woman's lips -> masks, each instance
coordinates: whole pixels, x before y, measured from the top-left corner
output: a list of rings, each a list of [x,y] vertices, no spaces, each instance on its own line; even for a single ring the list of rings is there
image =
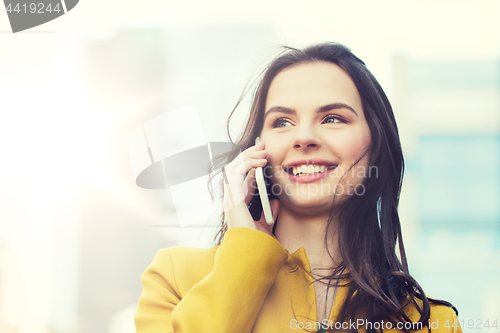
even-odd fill
[[[314,182],[327,177],[330,173],[334,171],[336,168],[332,168],[334,169],[329,169],[324,172],[307,175],[305,175],[295,176],[289,173],[287,173],[288,177],[293,181],[301,183],[307,183]]]

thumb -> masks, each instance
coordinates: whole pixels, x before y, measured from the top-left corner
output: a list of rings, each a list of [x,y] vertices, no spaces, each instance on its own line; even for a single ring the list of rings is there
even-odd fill
[[[259,221],[255,221],[256,228],[270,235],[272,235],[272,231],[279,211],[279,201],[278,199],[274,199],[270,201],[270,204],[274,223],[272,224],[267,224],[265,220],[264,214],[262,211]]]

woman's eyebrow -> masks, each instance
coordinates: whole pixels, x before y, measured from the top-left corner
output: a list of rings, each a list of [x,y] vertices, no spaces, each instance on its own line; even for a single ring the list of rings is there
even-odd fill
[[[290,108],[279,106],[275,106],[277,107],[271,107],[265,114],[265,118],[271,113],[275,113],[277,112],[282,113],[295,115],[297,114],[295,110]]]
[[[326,112],[331,110],[344,108],[349,110],[353,112],[355,115],[359,117],[359,116],[355,110],[350,106],[344,103],[332,103],[318,108],[316,112],[320,113],[322,112]]]
[[[321,113],[336,109],[343,109],[341,108],[347,109],[351,111],[357,116],[359,117],[359,116],[355,110],[350,106],[344,103],[330,103],[332,104],[325,105],[321,107],[316,110],[317,113]],[[277,106],[275,107],[271,107],[265,114],[265,119],[268,115],[268,114],[276,112],[288,114],[295,115],[298,113],[293,109],[281,106]]]

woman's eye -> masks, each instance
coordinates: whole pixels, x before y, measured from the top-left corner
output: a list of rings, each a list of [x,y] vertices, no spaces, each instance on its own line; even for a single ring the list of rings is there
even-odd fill
[[[273,124],[273,128],[275,128],[291,126],[291,124],[289,120],[282,118],[277,118]]]
[[[323,123],[328,123],[332,124],[335,123],[345,123],[346,121],[342,118],[338,116],[331,115],[324,117]]]

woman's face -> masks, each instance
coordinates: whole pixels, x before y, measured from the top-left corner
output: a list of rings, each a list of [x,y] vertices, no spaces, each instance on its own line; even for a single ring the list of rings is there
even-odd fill
[[[368,166],[369,156],[367,151],[371,142],[370,130],[363,111],[361,98],[351,78],[337,65],[326,62],[317,62],[297,65],[280,72],[271,83],[266,101],[264,125],[260,136],[268,155],[268,163],[272,168],[272,192],[279,196],[282,205],[307,213],[329,212],[335,192],[339,197],[336,202],[340,202],[348,196],[364,194],[363,180],[371,171]]]

